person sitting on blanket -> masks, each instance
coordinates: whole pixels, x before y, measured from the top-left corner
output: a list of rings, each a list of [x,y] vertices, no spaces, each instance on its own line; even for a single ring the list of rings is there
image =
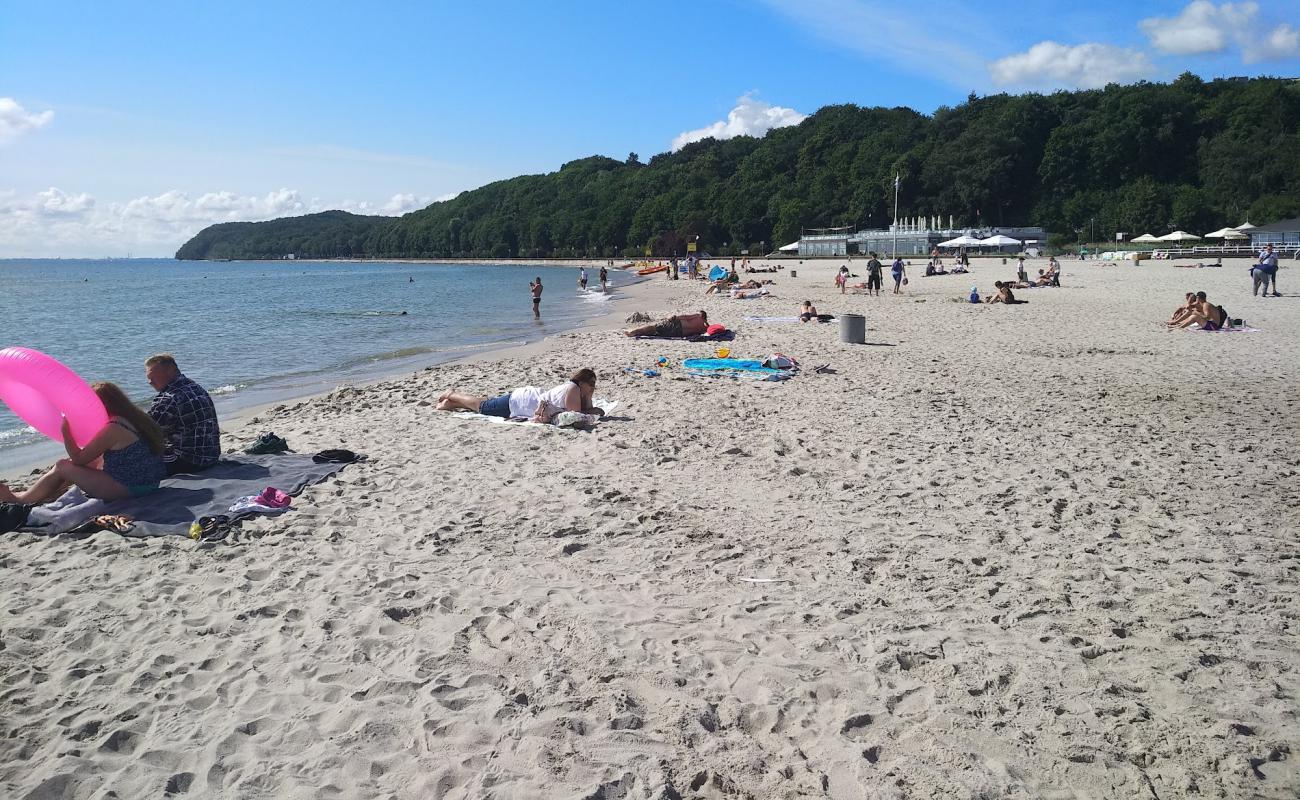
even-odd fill
[[[1228,327],[1228,315],[1222,306],[1210,304],[1204,291],[1198,291],[1196,295],[1196,307],[1185,317],[1183,322],[1172,327],[1179,328],[1187,328],[1194,324],[1199,325],[1201,329],[1209,331],[1217,331]]]
[[[995,281],[995,286],[997,293],[986,300],[986,303],[993,304],[997,303],[1010,304],[1024,304],[1029,301],[1017,300],[1014,295],[1009,284],[999,281]]]
[[[1173,327],[1179,326],[1189,315],[1195,311],[1198,305],[1196,293],[1192,292],[1188,292],[1185,296],[1185,304],[1175,309],[1171,317],[1165,324],[1166,326]]]
[[[65,417],[62,427],[64,445],[69,457],[60,461],[25,491],[14,492],[0,482],[0,502],[39,504],[55,500],[73,483],[91,497],[103,500],[115,500],[144,495],[156,490],[166,473],[163,457],[166,441],[163,430],[147,414],[132,403],[118,386],[103,381],[93,387],[109,415],[109,422],[83,447],[78,447]]]
[[[816,308],[810,300],[805,300],[802,304],[799,315],[801,322],[805,322],[818,319],[818,312]]]
[[[697,314],[676,315],[665,320],[631,329],[623,330],[624,335],[629,337],[682,338],[704,334],[709,326],[706,311],[700,310]]]
[[[467,411],[504,418],[528,418],[531,422],[547,423],[554,415],[564,411],[572,411],[603,416],[603,410],[591,404],[597,381],[594,369],[583,368],[574,373],[569,380],[548,390],[533,386],[520,387],[493,398],[480,396],[449,390],[440,395],[436,408],[445,411]]]

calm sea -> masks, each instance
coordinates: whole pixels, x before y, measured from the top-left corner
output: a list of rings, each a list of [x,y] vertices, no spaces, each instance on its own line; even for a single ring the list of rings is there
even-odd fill
[[[398,373],[475,351],[538,339],[603,313],[607,296],[577,291],[577,267],[500,265],[304,262],[179,262],[171,259],[77,260],[0,260],[0,346],[27,346],[55,356],[89,381],[112,380],[142,403],[154,394],[143,378],[143,360],[156,351],[174,352],[184,372],[208,388],[221,411],[322,391],[341,382]],[[31,462],[36,455],[46,455],[41,438],[0,404],[0,467]],[[545,288],[540,320],[532,314],[528,283],[541,275]],[[615,269],[610,275],[615,289],[636,279]],[[590,286],[598,286],[596,269],[589,269]]]

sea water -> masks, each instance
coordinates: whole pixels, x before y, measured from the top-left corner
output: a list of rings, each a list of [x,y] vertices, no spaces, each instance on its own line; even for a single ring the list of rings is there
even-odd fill
[[[0,347],[23,346],[40,350],[62,361],[88,381],[111,380],[142,404],[155,394],[144,378],[144,359],[157,352],[173,352],[183,371],[208,389],[221,412],[328,389],[342,382],[395,374],[469,353],[538,339],[600,315],[608,296],[599,293],[598,269],[588,269],[590,292],[578,291],[576,267],[481,264],[441,264],[280,261],[254,262],[182,262],[169,259],[89,260],[0,260]],[[0,404],[0,467],[29,462],[40,436]],[[529,282],[540,276],[545,287],[539,317],[533,316]],[[636,278],[611,269],[612,293]]]

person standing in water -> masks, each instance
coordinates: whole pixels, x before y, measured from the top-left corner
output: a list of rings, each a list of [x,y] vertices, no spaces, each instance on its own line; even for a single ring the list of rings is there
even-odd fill
[[[580,273],[578,283],[579,286],[582,291],[586,291],[588,278],[585,267],[580,269]]]
[[[601,267],[599,274],[602,294],[607,291],[608,277],[608,271],[606,267]]]
[[[530,282],[530,289],[532,297],[532,303],[533,311],[535,316],[540,316],[540,306],[543,289],[542,280],[538,275],[534,282]]]

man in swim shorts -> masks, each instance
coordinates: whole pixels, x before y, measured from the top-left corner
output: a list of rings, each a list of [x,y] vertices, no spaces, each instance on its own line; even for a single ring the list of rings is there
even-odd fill
[[[541,278],[537,276],[534,282],[530,282],[530,290],[532,297],[532,305],[535,317],[540,315],[540,305],[543,289]]]
[[[875,252],[870,252],[870,259],[867,264],[868,273],[867,288],[868,294],[873,294],[879,297],[882,282],[883,272],[883,267]]]
[[[623,331],[624,335],[631,337],[680,338],[700,335],[706,332],[709,325],[706,312],[702,310],[695,314],[676,315],[659,322]]]
[[[174,357],[168,353],[160,353],[146,359],[146,379],[158,393],[149,409],[149,415],[162,429],[167,440],[163,458],[168,475],[198,472],[215,464],[220,459],[219,426],[211,396],[198,384],[180,372]]]

